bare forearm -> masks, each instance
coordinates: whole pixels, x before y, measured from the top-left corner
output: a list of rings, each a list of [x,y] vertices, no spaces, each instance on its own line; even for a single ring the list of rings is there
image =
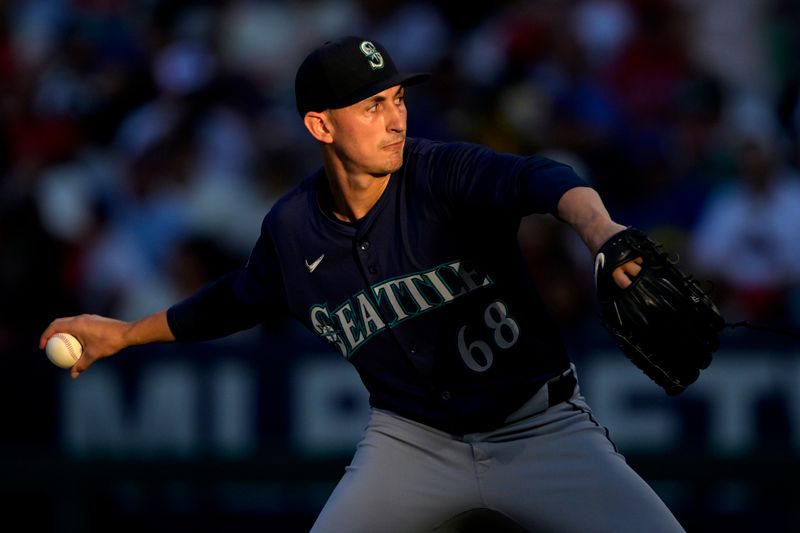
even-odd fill
[[[160,311],[139,320],[128,322],[96,315],[87,314],[56,319],[45,329],[40,338],[40,348],[44,348],[47,340],[56,333],[63,332],[73,334],[83,346],[83,354],[73,367],[71,373],[72,377],[76,378],[96,361],[113,355],[128,347],[145,344],[174,341],[175,337],[169,327],[166,316],[166,311]]]
[[[590,250],[593,255],[607,239],[616,233],[625,229],[623,225],[617,223],[612,220],[600,197],[594,189],[587,187],[576,187],[566,192],[561,198],[558,205],[558,214],[560,218],[572,226]]]
[[[127,346],[131,346],[161,342],[170,342],[176,340],[168,325],[166,311],[163,310],[136,321],[128,323],[128,327],[123,336],[123,338]]]

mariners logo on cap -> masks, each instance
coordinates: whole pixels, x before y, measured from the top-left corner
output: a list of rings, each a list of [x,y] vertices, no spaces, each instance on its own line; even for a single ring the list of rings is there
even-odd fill
[[[363,41],[360,45],[360,50],[367,58],[372,70],[382,69],[384,66],[384,61],[382,55],[377,50],[377,49],[373,43],[369,41]]]

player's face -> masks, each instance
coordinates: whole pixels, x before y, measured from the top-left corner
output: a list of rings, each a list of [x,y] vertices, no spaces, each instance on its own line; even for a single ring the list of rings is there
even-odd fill
[[[402,164],[402,157],[406,134],[407,114],[404,99],[404,88],[398,85],[350,106],[329,111],[333,129],[333,144],[337,155],[350,173],[365,173],[378,177],[386,176],[399,169]]]

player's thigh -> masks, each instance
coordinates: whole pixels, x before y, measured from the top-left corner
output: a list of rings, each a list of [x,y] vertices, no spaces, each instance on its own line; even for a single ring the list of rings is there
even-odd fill
[[[417,426],[377,411],[371,416],[370,423],[350,465],[324,507],[312,529],[313,533],[346,532],[354,533],[430,531],[434,526],[467,509],[480,506],[478,487],[471,470],[471,453],[468,445],[421,429]]]
[[[510,516],[534,531],[593,532],[678,532],[683,530],[668,508],[647,483],[629,467],[607,436],[607,430],[597,423],[588,406],[581,400],[573,400],[552,409],[547,424],[537,423],[534,437],[521,443],[499,443],[491,447],[493,463],[483,482],[488,505],[504,511]]]

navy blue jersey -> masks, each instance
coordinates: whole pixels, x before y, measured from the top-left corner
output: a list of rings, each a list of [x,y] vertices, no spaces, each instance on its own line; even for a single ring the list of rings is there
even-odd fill
[[[548,380],[570,366],[559,332],[540,301],[516,240],[521,217],[534,212],[555,214],[560,197],[570,188],[587,185],[567,166],[542,157],[499,154],[479,145],[407,139],[402,169],[393,174],[378,203],[356,224],[341,223],[329,213],[329,189],[322,169],[309,177],[280,200],[265,217],[261,234],[245,267],[169,310],[168,319],[177,340],[193,340],[218,336],[254,325],[274,314],[289,314],[315,332],[355,366],[370,394],[371,405],[456,434],[494,429]]]

